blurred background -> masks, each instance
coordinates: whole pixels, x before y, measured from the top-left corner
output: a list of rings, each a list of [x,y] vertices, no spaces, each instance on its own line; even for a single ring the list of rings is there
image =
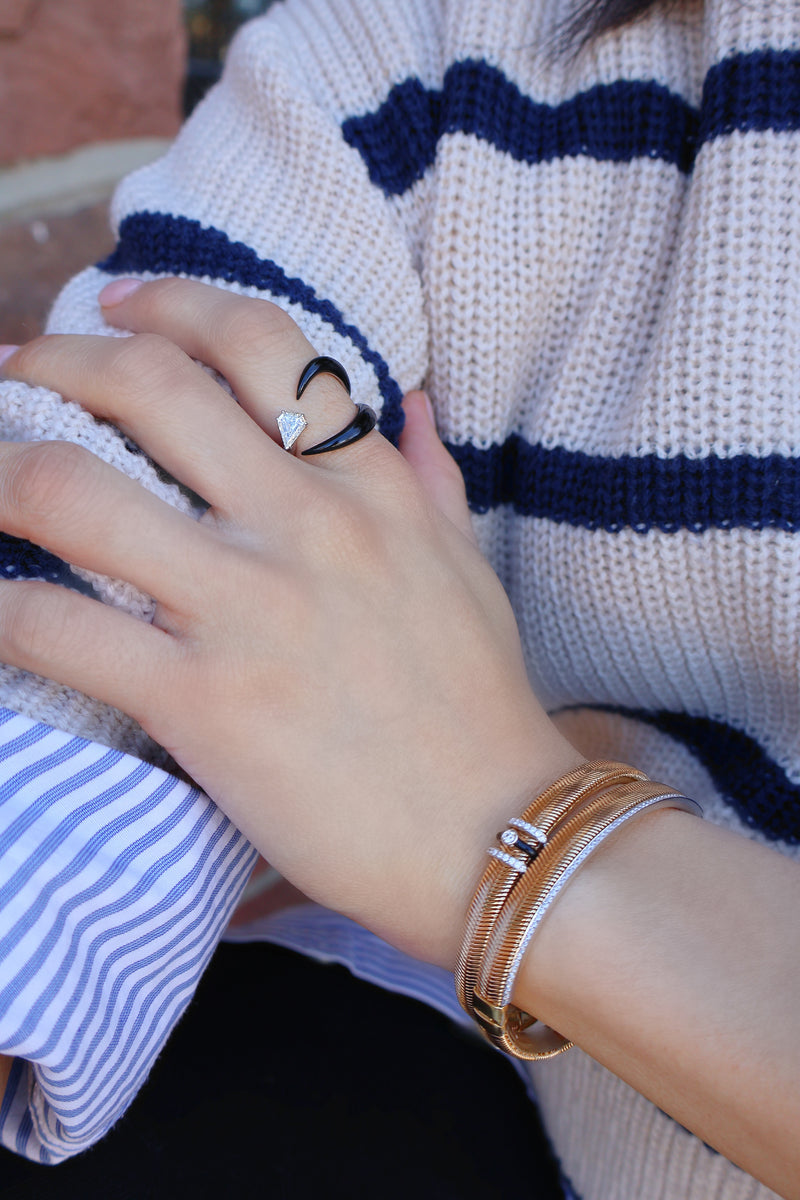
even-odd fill
[[[106,255],[114,245],[108,226],[108,202],[118,180],[132,169],[163,154],[184,118],[219,77],[229,41],[241,23],[265,11],[271,0],[79,0],[0,0],[0,243],[0,343],[21,343],[39,334],[55,293],[74,272]]]

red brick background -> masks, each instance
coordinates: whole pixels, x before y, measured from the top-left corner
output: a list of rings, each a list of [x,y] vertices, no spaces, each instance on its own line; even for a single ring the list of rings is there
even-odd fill
[[[186,53],[186,41],[181,0],[0,0],[0,165],[62,152],[92,142],[144,136],[173,136],[181,122],[181,102]]]
[[[171,138],[181,124],[187,44],[182,0],[0,0],[0,291],[0,342],[23,342],[39,333],[53,298],[70,275],[107,254],[113,245],[108,225],[108,203],[101,192],[83,200],[83,206],[53,216],[41,199],[4,220],[2,214],[3,182],[30,163],[46,159],[55,196],[59,188],[59,155],[93,144],[144,138]]]

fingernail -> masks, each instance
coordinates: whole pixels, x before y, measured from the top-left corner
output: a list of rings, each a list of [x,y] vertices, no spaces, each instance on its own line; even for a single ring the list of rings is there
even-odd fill
[[[119,304],[142,286],[143,280],[128,278],[115,280],[104,287],[99,294],[98,298],[102,307],[109,307]]]
[[[436,425],[436,419],[434,409],[431,401],[427,393],[423,393],[429,418],[435,429]]]
[[[19,349],[18,345],[5,344],[0,346],[0,366]]]

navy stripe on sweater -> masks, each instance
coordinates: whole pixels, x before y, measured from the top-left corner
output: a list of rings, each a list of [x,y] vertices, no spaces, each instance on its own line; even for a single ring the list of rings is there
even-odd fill
[[[733,132],[757,132],[761,131],[790,132],[800,130],[800,51],[764,51],[732,55],[711,68],[706,77],[702,95],[698,141],[700,145]]]
[[[774,841],[783,841],[791,845],[800,845],[800,784],[791,781],[781,766],[769,756],[754,738],[728,724],[711,718],[667,711],[652,711],[602,705],[588,705],[581,708],[613,713],[648,724],[680,742],[706,769],[720,794],[746,825]]]
[[[64,562],[49,552],[25,540],[0,532],[0,578],[13,579],[35,579],[56,583],[91,596],[97,596],[91,584],[81,578]]]
[[[447,444],[464,475],[471,508],[478,513],[503,504],[511,504],[518,513],[582,527],[614,532],[627,527],[643,533],[656,529],[669,533],[684,529],[698,532],[712,528],[777,528],[792,532],[800,528],[800,461],[775,454],[762,457],[744,455],[722,458],[712,455],[697,459],[680,455],[665,459],[653,454],[611,457],[530,444],[518,435],[511,435],[504,444],[487,447]]]
[[[800,129],[800,53],[766,51],[732,56],[711,68],[705,81],[700,113],[681,97],[656,82],[622,80],[594,87],[556,105],[538,103],[526,95],[497,68],[481,60],[465,60],[454,64],[446,71],[441,89],[428,89],[416,77],[397,84],[376,111],[348,119],[342,125],[343,138],[361,154],[373,182],[388,195],[400,195],[421,178],[434,160],[440,138],[449,133],[471,133],[521,162],[535,164],[573,156],[587,156],[599,161],[628,162],[638,158],[653,158],[671,163],[684,173],[691,171],[699,146],[734,131]]]
[[[693,164],[697,129],[697,114],[687,103],[659,84],[622,81],[596,87],[558,105],[539,104],[523,94],[500,70],[482,61],[464,60],[447,69],[441,91],[428,89],[415,77],[395,86],[377,112],[346,120],[341,128],[345,140],[362,154],[372,181],[388,195],[400,195],[422,176],[435,159],[439,138],[449,133],[471,133],[521,162],[533,164],[581,154],[604,161],[625,162],[641,156],[665,159],[687,173]]]
[[[608,457],[533,445],[512,434],[504,444],[482,449],[469,444],[448,446],[464,473],[471,508],[479,513],[502,504],[512,504],[519,513],[585,527],[615,531],[629,526],[643,533],[655,528],[668,532],[742,526],[749,528],[775,527],[792,531],[800,526],[800,467],[795,460],[777,455],[690,459],[680,455],[666,460],[655,455]],[[251,249],[189,219],[153,213],[138,213],[122,222],[119,247],[100,267],[109,272],[143,271],[179,273],[219,278],[285,295],[310,311],[324,313],[338,331],[352,338],[375,368],[384,394],[383,432],[399,433],[402,420],[399,389],[383,360],[327,301],[319,301],[312,289],[298,279],[290,280],[274,263],[259,259]]]
[[[380,423],[381,433],[395,443],[403,427],[402,394],[385,361],[372,349],[359,329],[346,321],[342,313],[328,300],[320,298],[312,287],[299,278],[290,277],[273,261],[259,258],[253,249],[243,243],[231,241],[223,231],[201,225],[199,221],[157,212],[138,212],[127,217],[121,222],[117,247],[107,259],[98,264],[100,269],[112,274],[151,272],[155,274],[184,274],[221,280],[259,289],[285,298],[326,321],[337,333],[350,340],[375,373],[383,403]]]

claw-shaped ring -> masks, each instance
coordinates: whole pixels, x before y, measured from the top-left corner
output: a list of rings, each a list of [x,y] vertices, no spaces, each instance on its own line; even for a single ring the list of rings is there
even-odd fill
[[[301,452],[303,456],[319,454],[350,445],[364,437],[376,426],[377,418],[374,409],[360,402],[356,406],[356,415],[342,430]],[[350,396],[351,390],[349,377],[343,365],[330,356],[317,356],[305,366],[298,381],[296,397],[298,402],[311,381],[319,374],[330,374],[339,380]],[[278,414],[277,421],[284,448],[289,449],[308,423],[304,414],[283,410]]]

